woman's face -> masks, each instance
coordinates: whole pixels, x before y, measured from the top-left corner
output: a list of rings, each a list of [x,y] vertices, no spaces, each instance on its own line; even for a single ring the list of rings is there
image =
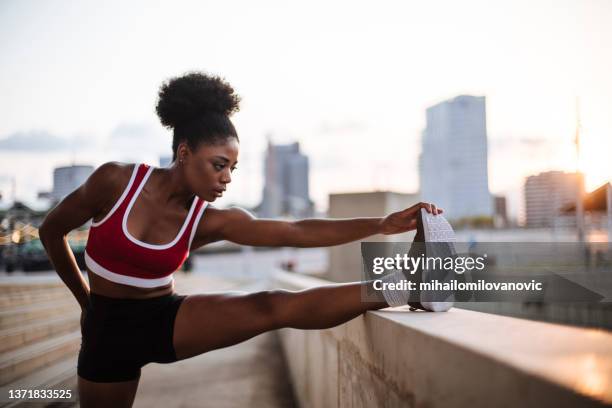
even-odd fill
[[[183,164],[188,185],[197,196],[207,201],[212,202],[221,197],[227,186],[232,180],[231,176],[236,167],[239,150],[239,144],[236,138],[230,136],[224,143],[216,145],[200,144],[194,152],[189,151],[183,160]]]

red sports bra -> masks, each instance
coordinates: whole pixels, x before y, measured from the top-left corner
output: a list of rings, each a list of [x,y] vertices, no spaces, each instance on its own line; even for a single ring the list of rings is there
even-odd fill
[[[100,221],[92,223],[85,252],[85,261],[88,268],[94,273],[114,282],[139,287],[149,288],[165,285],[173,281],[172,273],[180,268],[187,257],[199,222],[208,203],[195,195],[188,214],[177,236],[167,244],[156,245],[143,242],[133,237],[127,230],[127,220],[134,203],[154,168],[145,164],[135,165],[129,182],[123,193],[108,214]]]

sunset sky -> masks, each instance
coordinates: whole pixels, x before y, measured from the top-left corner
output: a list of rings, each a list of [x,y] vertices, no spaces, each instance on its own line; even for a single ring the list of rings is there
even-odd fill
[[[417,160],[426,107],[460,94],[486,95],[489,145],[489,183],[492,193],[508,195],[511,214],[517,216],[522,210],[521,191],[525,176],[550,169],[573,171],[576,165],[573,141],[576,123],[576,96],[580,99],[584,161],[588,191],[612,179],[612,23],[612,1],[382,1],[378,2],[332,1],[287,2],[277,1],[171,2],[135,1],[124,2],[0,1],[0,191],[7,200],[15,177],[17,198],[31,202],[39,190],[50,190],[53,166],[75,163],[98,165],[108,160],[157,162],[159,154],[170,154],[171,134],[160,125],[154,111],[157,88],[164,79],[192,70],[203,70],[225,77],[242,97],[241,111],[233,117],[242,141],[237,175],[220,205],[227,203],[256,204],[261,199],[263,155],[267,138],[280,143],[298,140],[311,162],[310,188],[318,209],[326,209],[329,192],[381,189],[409,192],[418,190]]]

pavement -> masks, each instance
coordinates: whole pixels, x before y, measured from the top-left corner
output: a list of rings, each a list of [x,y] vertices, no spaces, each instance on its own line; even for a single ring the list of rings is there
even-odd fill
[[[238,345],[218,350],[170,364],[149,364],[142,369],[142,374],[134,405],[135,408],[162,407],[213,407],[220,408],[243,407],[296,407],[279,343],[275,333],[265,333]]]
[[[169,364],[161,364],[151,363],[142,368],[142,374],[134,404],[134,408],[157,407],[207,407],[224,408],[252,406],[259,407],[297,407],[292,391],[288,373],[276,332],[268,332],[240,344]],[[253,281],[223,280],[223,279],[176,273],[176,292],[183,294],[228,290],[244,290],[249,291],[262,289],[261,284]]]

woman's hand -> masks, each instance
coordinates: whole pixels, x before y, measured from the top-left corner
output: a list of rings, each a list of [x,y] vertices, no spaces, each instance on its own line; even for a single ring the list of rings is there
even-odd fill
[[[381,230],[380,232],[385,235],[397,234],[416,229],[417,223],[417,217],[421,208],[425,208],[427,212],[431,213],[435,215],[440,214],[444,211],[440,208],[437,208],[434,204],[421,202],[404,210],[390,214],[382,219],[380,226]]]

